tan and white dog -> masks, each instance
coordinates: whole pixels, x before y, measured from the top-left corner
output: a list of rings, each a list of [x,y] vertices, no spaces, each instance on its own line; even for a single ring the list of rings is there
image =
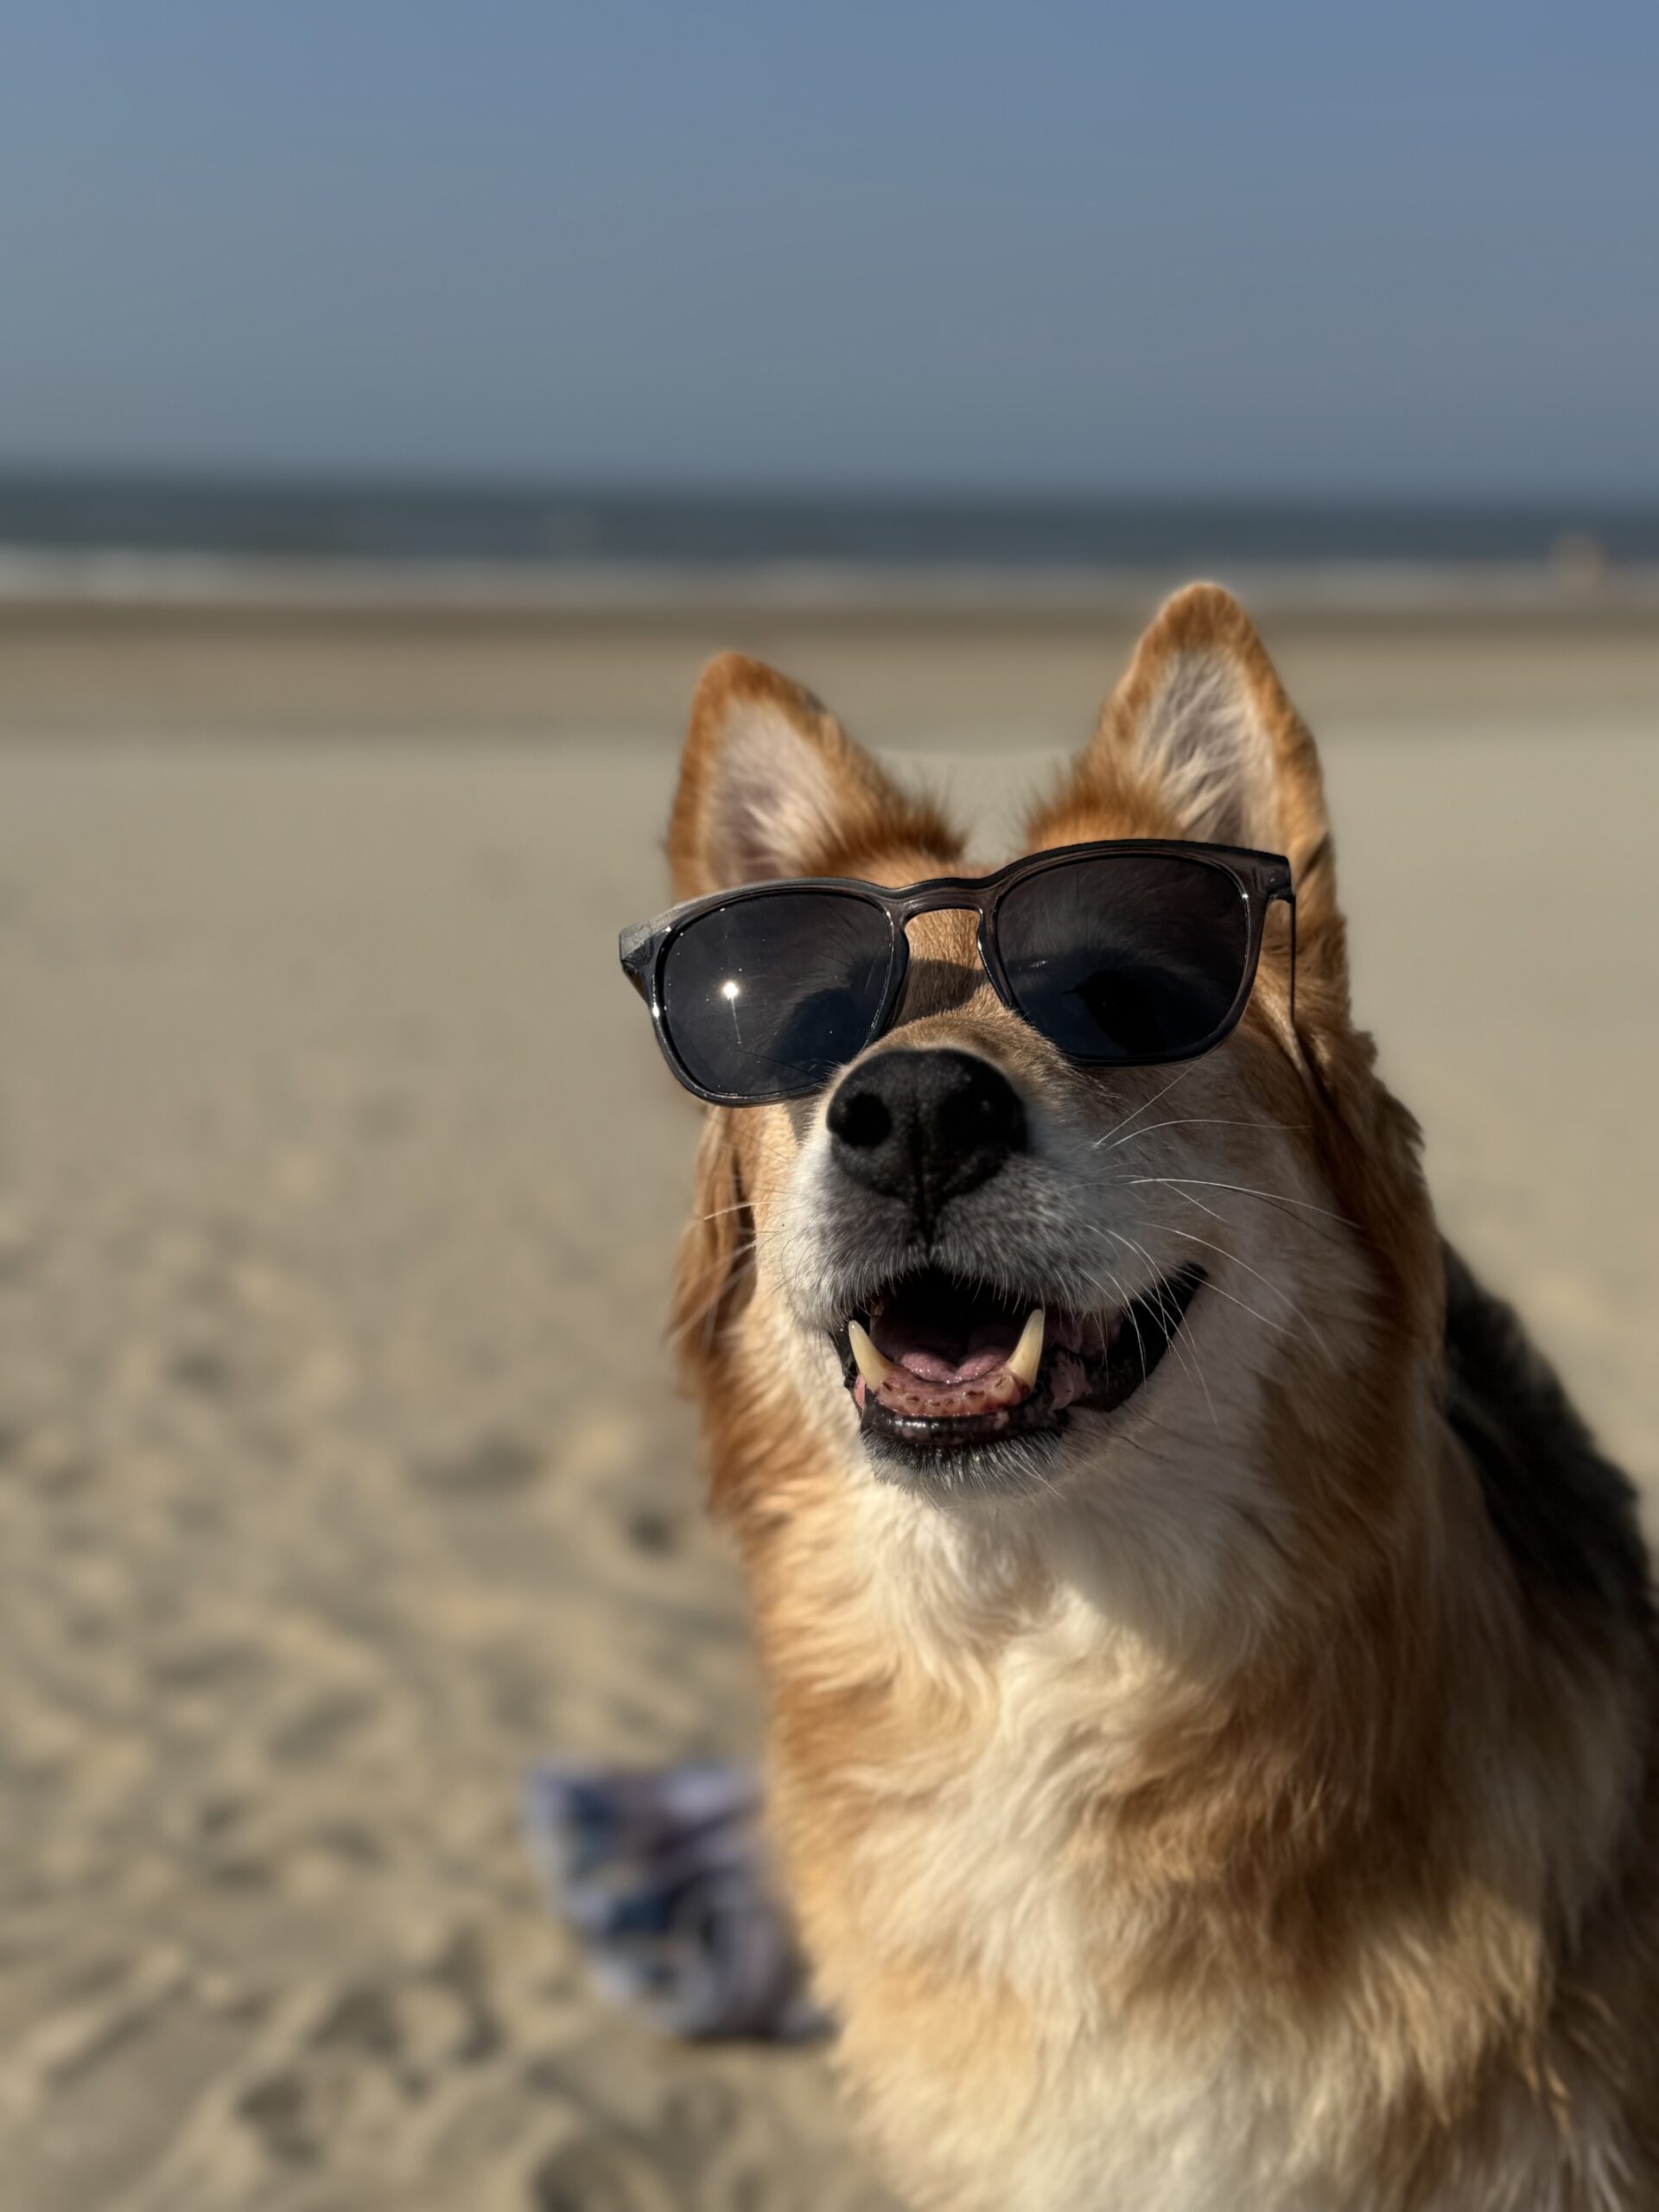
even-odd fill
[[[1621,2212],[1659,2206],[1659,1764],[1649,1578],[1628,1484],[1599,1456],[1550,1373],[1437,1236],[1411,1118],[1382,1086],[1350,1013],[1344,930],[1316,753],[1249,622],[1224,592],[1195,586],[1161,610],[1084,753],[1025,826],[1023,850],[1124,836],[1211,839],[1287,854],[1299,896],[1294,1020],[1288,936],[1276,908],[1246,1017],[1218,1048],[1180,1066],[1102,1072],[1072,1065],[992,992],[963,912],[920,917],[899,1020],[839,1082],[900,1054],[944,1051],[982,1060],[1020,1101],[1019,1133],[995,1165],[925,1214],[849,1172],[830,1109],[837,1083],[804,1102],[709,1111],[674,1318],[705,1407],[714,1498],[741,1545],[770,1692],[772,1824],[868,2140],[908,2204],[971,2212]],[[963,869],[957,842],[936,810],[904,795],[810,696],[761,665],[722,658],[698,689],[669,842],[678,897],[767,878],[838,874],[894,886]],[[1098,1348],[1138,1329],[1136,1384],[1106,1410],[1076,1406],[1041,1446],[918,1456],[863,1434],[848,1327],[921,1272],[969,1302],[1013,1286]]]

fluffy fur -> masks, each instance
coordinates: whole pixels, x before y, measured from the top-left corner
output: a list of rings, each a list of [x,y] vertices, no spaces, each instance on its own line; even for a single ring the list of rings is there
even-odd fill
[[[1516,1325],[1439,1241],[1410,1117],[1382,1086],[1350,1013],[1343,926],[1316,753],[1247,618],[1224,592],[1197,586],[1163,608],[1085,750],[1015,849],[1133,834],[1249,841],[1290,855],[1300,896],[1294,1022],[1287,930],[1271,932],[1245,1021],[1204,1061],[1132,1072],[1079,1071],[995,1000],[960,914],[918,923],[900,1028],[875,1049],[947,1043],[990,1058],[1021,1090],[1033,1135],[1029,1154],[950,1211],[944,1263],[1057,1283],[1077,1305],[1103,1307],[1196,1258],[1210,1277],[1153,1379],[1115,1414],[1082,1415],[1022,1491],[919,1496],[876,1478],[829,1338],[859,1221],[833,1176],[823,1100],[708,1115],[674,1322],[705,1412],[714,1497],[741,1545],[770,1691],[772,1821],[867,2138],[906,2202],[944,2212],[1630,2212],[1659,2204],[1659,1794],[1649,1577],[1628,1484],[1604,1462]],[[897,789],[814,700],[756,664],[728,656],[699,688],[669,844],[678,893],[770,875],[840,873],[897,884],[965,865],[945,821]]]

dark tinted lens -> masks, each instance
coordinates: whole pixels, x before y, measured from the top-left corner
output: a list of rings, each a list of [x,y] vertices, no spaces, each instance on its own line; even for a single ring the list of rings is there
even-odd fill
[[[1026,1018],[1072,1058],[1129,1063],[1192,1052],[1209,1039],[1230,1011],[1244,975],[1249,953],[1249,909],[1240,885],[1220,868],[1172,855],[1127,854],[1055,866],[1024,880],[1007,892],[997,912],[997,939],[1009,988]]]
[[[707,1091],[749,1098],[801,1093],[824,1082],[868,1043],[887,993],[893,952],[893,938],[884,912],[861,899],[836,893],[778,892],[715,910],[690,925],[671,945],[664,964],[663,994],[665,1024],[671,1041],[692,1078]]]

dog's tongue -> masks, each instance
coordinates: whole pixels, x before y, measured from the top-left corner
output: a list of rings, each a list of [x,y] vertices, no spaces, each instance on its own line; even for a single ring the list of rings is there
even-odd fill
[[[1002,1316],[976,1321],[964,1339],[926,1321],[890,1313],[879,1318],[872,1332],[875,1348],[892,1366],[875,1388],[879,1402],[893,1412],[914,1417],[948,1418],[982,1414],[1012,1407],[1030,1394],[1041,1348],[1042,1318],[1039,1311],[1031,1317],[1035,1337]],[[861,1380],[860,1402],[870,1383]]]
[[[950,1385],[980,1380],[1002,1367],[1014,1349],[1014,1333],[1001,1324],[990,1324],[975,1331],[965,1351],[957,1357],[918,1342],[906,1343],[895,1349],[877,1332],[877,1345],[910,1375],[930,1383]]]

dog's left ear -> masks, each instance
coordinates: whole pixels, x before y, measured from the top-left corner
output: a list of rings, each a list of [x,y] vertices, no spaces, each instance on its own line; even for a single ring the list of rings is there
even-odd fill
[[[785,877],[847,873],[860,854],[894,847],[915,847],[944,861],[954,856],[958,841],[933,807],[903,792],[811,694],[760,661],[727,652],[705,669],[695,696],[668,840],[676,897],[683,899],[748,882]]]
[[[1287,856],[1298,896],[1299,969],[1316,973],[1345,1001],[1345,962],[1332,843],[1317,750],[1243,607],[1218,586],[1198,583],[1167,600],[1141,640],[1131,666],[1103,710],[1096,737],[1029,828],[1033,844],[1051,844],[1103,836],[1163,836],[1252,847]]]

